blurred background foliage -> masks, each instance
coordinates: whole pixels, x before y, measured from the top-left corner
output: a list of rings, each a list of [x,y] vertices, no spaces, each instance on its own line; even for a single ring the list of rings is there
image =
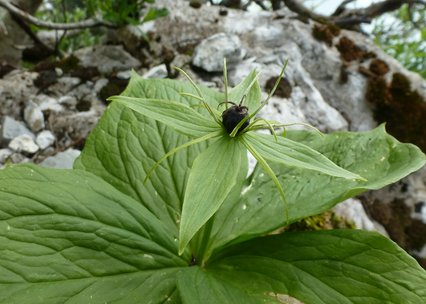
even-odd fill
[[[426,80],[426,6],[419,7],[415,10],[409,11],[408,5],[405,5],[396,12],[382,16],[374,20],[371,34],[377,44],[387,53],[395,58],[409,69],[420,74]]]
[[[147,8],[147,4],[152,4],[156,0],[75,0],[71,1],[63,0],[45,0],[43,4],[36,13],[36,17],[44,21],[49,21],[59,23],[79,22],[91,18],[98,18],[115,24],[117,27],[129,25],[137,25],[169,14],[167,8],[162,8],[158,9],[152,8]],[[61,52],[69,53],[79,48],[100,43],[104,30],[101,28],[87,28],[89,29],[74,30],[67,33],[58,33],[58,41]],[[37,27],[33,26],[32,29],[37,32]]]

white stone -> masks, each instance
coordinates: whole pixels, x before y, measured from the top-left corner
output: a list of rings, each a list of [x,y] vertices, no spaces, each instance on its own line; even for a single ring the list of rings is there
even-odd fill
[[[94,86],[93,91],[95,94],[99,94],[99,93],[103,87],[107,85],[109,82],[110,81],[106,78],[101,78],[97,80]]]
[[[59,37],[63,37],[61,36],[65,33],[64,32],[63,30],[39,30],[41,31],[37,31],[37,37],[45,44],[49,46],[53,49],[57,43],[58,36]]]
[[[10,155],[9,160],[14,164],[22,163],[26,163],[30,162],[30,160],[29,158],[25,156],[20,153],[12,153],[14,154]]]
[[[42,112],[61,112],[65,109],[64,108],[61,104],[59,104],[58,100],[52,97],[42,94],[35,96],[34,102],[38,104],[39,107]]]
[[[132,72],[132,70],[128,70],[126,71],[122,71],[118,72],[116,76],[117,78],[126,80],[131,78]]]
[[[42,110],[33,102],[31,100],[25,108],[24,113],[24,118],[27,124],[31,129],[32,131],[37,132],[44,128],[45,127],[44,116]]]
[[[26,134],[24,134],[14,138],[9,144],[9,148],[12,150],[16,152],[22,153],[33,154],[39,150],[39,149],[38,145],[34,142],[34,139],[30,136]]]
[[[38,73],[22,71],[23,70],[16,69],[3,77],[0,81],[0,116],[9,116],[17,118],[21,116],[22,106],[26,104],[27,101],[31,99],[38,89],[33,83],[34,79],[37,79]],[[5,37],[0,36],[0,40]]]
[[[231,66],[241,61],[245,54],[245,52],[241,44],[239,37],[235,35],[231,35],[224,33],[219,33],[209,37],[201,42],[195,49],[192,61],[193,65],[209,72],[219,72],[223,70],[223,60],[226,56],[227,61],[227,65]]]
[[[60,104],[65,106],[70,109],[75,109],[78,102],[76,98],[74,96],[64,95],[66,96],[61,96],[58,101],[59,103]]]
[[[92,110],[88,111],[73,113],[69,115],[65,115],[53,113],[49,116],[49,126],[51,127],[51,131],[55,134],[67,134],[70,138],[77,139],[82,139],[86,137],[96,124],[101,114]]]
[[[7,148],[3,148],[5,149],[0,149],[0,163],[4,164],[7,159],[12,155],[13,151]]]
[[[54,168],[67,169],[72,169],[75,159],[79,156],[81,152],[80,151],[75,149],[70,148],[66,150],[67,151],[57,153],[55,156],[52,156],[47,158],[40,163],[41,166]]]
[[[347,219],[354,223],[355,227],[358,229],[360,229],[372,231],[376,231],[388,237],[388,235],[384,227],[375,221],[371,220],[366,213],[362,204],[358,199],[351,198],[344,201],[344,202],[340,203],[333,208],[334,213],[343,219]]]
[[[58,78],[57,82],[49,87],[49,90],[57,92],[61,95],[65,95],[67,94],[73,89],[81,83],[83,81],[79,78],[75,77],[64,76],[59,78]]]
[[[7,116],[5,116],[3,120],[3,122],[1,126],[1,134],[0,134],[2,145],[6,145],[13,139],[18,136],[25,134],[33,138],[35,137],[33,133],[27,128],[23,122],[19,121],[17,121],[11,117]]]
[[[129,53],[124,50],[123,46],[119,45],[116,46],[112,45],[99,45],[97,46],[92,46],[77,50],[74,54],[80,61],[79,64],[83,67],[93,67],[98,69],[100,73],[105,74],[109,74],[133,68],[137,68],[142,64],[136,58],[132,57]]]
[[[147,78],[166,78],[168,75],[167,69],[165,64],[163,64],[161,65],[155,66],[145,73],[144,73],[142,77],[146,79]]]
[[[56,138],[52,132],[48,130],[44,130],[37,135],[36,140],[37,145],[39,146],[41,150],[43,150],[50,146],[55,142]]]
[[[59,77],[63,76],[64,73],[62,69],[57,67],[56,66],[55,71],[56,75]]]

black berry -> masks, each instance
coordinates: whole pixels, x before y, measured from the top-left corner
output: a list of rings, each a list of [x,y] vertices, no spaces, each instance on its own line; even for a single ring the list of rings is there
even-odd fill
[[[222,113],[222,123],[228,133],[229,134],[230,134],[240,121],[244,119],[248,114],[248,108],[245,106],[238,105],[234,104],[234,105],[227,109]],[[237,132],[237,134],[246,128],[249,124],[249,119],[247,119]]]

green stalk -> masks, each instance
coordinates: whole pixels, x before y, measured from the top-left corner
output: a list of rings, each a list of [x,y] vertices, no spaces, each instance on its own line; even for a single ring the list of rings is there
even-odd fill
[[[244,123],[248,120],[253,118],[269,101],[269,100],[275,92],[279,84],[279,83],[283,76],[285,70],[288,63],[288,60],[286,60],[278,78],[274,85],[274,86],[267,98],[260,106],[258,109],[257,109],[249,116],[244,117],[236,126],[233,130],[230,135],[231,137],[235,137],[238,131]]]
[[[211,232],[213,225],[215,217],[215,215],[213,215],[207,222],[199,233],[199,237],[197,237],[194,253],[196,257],[200,262],[199,264],[201,267],[205,266],[205,265],[209,258],[211,253],[210,253],[206,255],[206,251],[210,240]]]
[[[222,130],[218,130],[218,131],[210,133],[204,136],[197,138],[186,143],[173,149],[166,153],[163,157],[158,160],[148,172],[143,182],[145,184],[155,170],[159,165],[159,164],[170,156],[179,151],[183,149],[193,145],[207,140],[212,138],[221,136],[222,132]]]
[[[224,84],[225,102],[229,101],[228,100],[228,85],[227,70],[226,57],[224,58],[223,67]],[[226,105],[226,110],[228,107],[226,103]]]
[[[265,105],[267,105],[271,97],[272,97],[276,90],[284,74],[284,72],[288,63],[288,59],[287,59],[284,64],[279,76],[276,81],[273,88],[267,98],[256,111],[252,113],[248,119],[250,119],[254,117]]]
[[[205,100],[204,96],[203,96],[202,92],[189,75],[183,70],[177,67],[172,67],[177,70],[185,76],[189,81],[195,89],[200,97],[201,97],[201,100],[212,117],[216,122],[220,124],[220,122],[214,114],[212,110]]]
[[[200,97],[196,95],[190,93],[184,92],[180,92],[178,93],[182,96],[185,96],[193,98],[198,100],[202,102],[204,101],[203,98]]]
[[[274,137],[274,139],[277,143],[277,138],[276,133],[274,129],[274,126],[268,121],[265,119],[262,118],[258,119],[249,124],[245,130],[244,134],[245,133],[249,131],[259,129],[258,127],[253,125],[262,120],[266,125],[267,126],[261,125],[257,126],[262,128],[260,129],[269,129],[273,135]]]
[[[196,95],[189,93],[183,92],[178,93],[182,96],[190,97],[198,100],[202,102],[205,101],[202,98]],[[221,114],[221,113],[214,108],[209,107],[216,116],[218,120]],[[193,105],[191,106],[192,108],[198,106],[202,106],[206,107],[205,106],[204,102],[203,105],[197,104],[198,105]]]
[[[268,175],[270,176],[278,190],[283,201],[285,209],[285,213],[286,223],[288,220],[288,205],[287,201],[285,197],[284,191],[278,179],[264,158],[255,150],[251,144],[249,144],[242,136],[242,142],[248,150],[259,163],[263,168]]]

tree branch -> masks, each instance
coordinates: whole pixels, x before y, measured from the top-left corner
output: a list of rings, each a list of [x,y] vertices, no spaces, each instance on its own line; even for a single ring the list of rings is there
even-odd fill
[[[305,17],[321,23],[322,23],[326,22],[329,18],[329,17],[322,15],[316,13],[304,6],[300,1],[296,0],[283,0],[285,4],[290,10],[303,17]]]
[[[363,17],[370,18],[370,20],[383,14],[389,12],[399,9],[402,5],[411,2],[410,0],[387,0],[376,3],[374,3],[369,6],[365,8],[349,10],[347,12],[345,15]],[[345,17],[341,15],[340,17]]]
[[[18,17],[14,15],[11,16],[18,26],[20,26],[23,31],[32,39],[34,43],[38,45],[48,53],[50,54],[53,53],[53,50],[45,44],[39,39],[37,35],[32,32],[28,24]]]
[[[346,0],[342,2],[331,15],[332,16],[336,16],[340,15],[345,11],[346,7],[347,4],[348,6],[348,4],[353,2],[357,0]]]
[[[5,8],[8,12],[21,19],[38,27],[52,29],[63,30],[80,29],[98,27],[102,26],[110,28],[116,28],[119,26],[112,23],[99,19],[88,19],[80,22],[68,23],[56,23],[43,21],[35,17],[15,6],[6,0],[0,0],[0,7]]]
[[[413,4],[413,3],[426,5],[426,1],[422,0],[385,0],[380,2],[374,3],[367,7],[359,9],[345,9],[346,5],[355,0],[346,0],[342,2],[331,16],[325,16],[314,12],[302,4],[300,0],[282,0],[290,10],[300,15],[321,23],[333,23],[342,27],[350,27],[358,25],[362,23],[370,23],[375,18],[383,14],[394,11],[400,8],[405,4]]]
[[[259,0],[255,0],[254,2],[263,10],[267,10],[267,8],[263,3],[263,2]]]

